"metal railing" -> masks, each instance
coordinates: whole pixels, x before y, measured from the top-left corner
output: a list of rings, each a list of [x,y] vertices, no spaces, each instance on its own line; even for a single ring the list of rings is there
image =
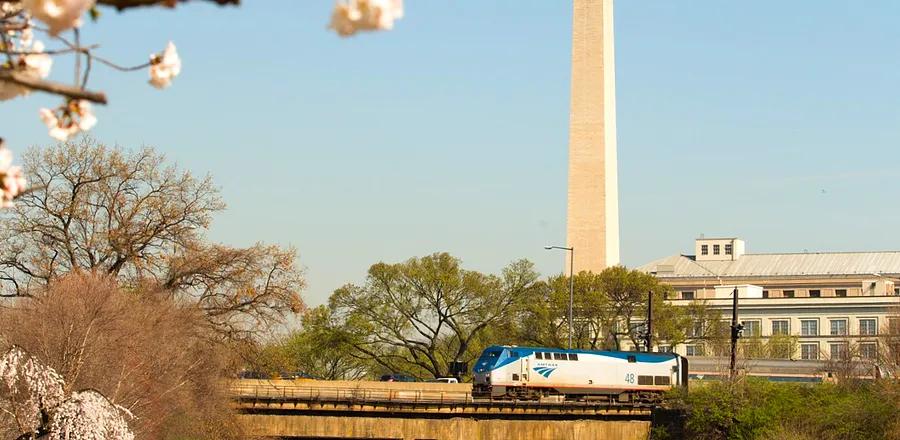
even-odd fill
[[[412,404],[490,406],[542,408],[574,408],[619,410],[628,409],[644,409],[649,406],[637,402],[621,403],[614,400],[602,401],[572,401],[559,398],[547,398],[539,400],[517,400],[494,398],[490,396],[473,395],[472,391],[397,389],[389,388],[324,386],[319,382],[312,384],[285,384],[262,381],[258,383],[242,383],[239,381],[230,383],[228,388],[232,397],[240,402],[268,405],[277,404],[288,404],[292,402],[326,402],[356,404]]]

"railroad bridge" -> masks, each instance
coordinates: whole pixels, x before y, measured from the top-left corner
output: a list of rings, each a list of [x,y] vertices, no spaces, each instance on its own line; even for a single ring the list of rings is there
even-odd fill
[[[651,408],[604,403],[555,401],[521,402],[473,398],[471,384],[412,383],[355,381],[270,380],[241,380],[230,383],[230,391],[246,433],[254,437],[317,439],[488,439],[527,438],[531,440],[596,438],[645,439],[649,436]]]

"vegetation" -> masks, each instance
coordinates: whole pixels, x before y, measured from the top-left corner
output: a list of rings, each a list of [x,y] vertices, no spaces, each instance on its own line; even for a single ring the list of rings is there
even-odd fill
[[[25,414],[25,420],[40,420],[38,424],[0,420],[0,434],[11,438],[43,435],[68,420],[75,424],[93,406],[107,402],[127,415],[127,428],[105,438],[212,438],[234,438],[237,434],[219,379],[233,374],[241,349],[304,308],[299,293],[305,283],[295,263],[295,250],[262,244],[237,248],[208,241],[203,235],[214,214],[225,208],[210,177],[199,178],[170,164],[150,147],[130,152],[85,138],[26,153],[24,164],[38,186],[17,199],[16,209],[4,211],[0,217],[0,296],[5,297],[0,312],[0,352],[7,352],[5,387],[0,386],[0,408],[7,414]],[[65,389],[49,398],[20,399],[31,391],[49,389],[36,379],[51,377]],[[25,358],[34,368],[13,368]],[[119,417],[118,410],[109,410],[111,420]]]
[[[203,236],[214,214],[225,208],[211,177],[199,178],[166,162],[163,156],[148,148],[130,152],[108,147],[89,138],[27,152],[24,159],[26,170],[37,188],[17,200],[17,209],[5,212],[0,222],[0,295],[14,297],[27,297],[59,276],[78,270],[107,274],[117,279],[121,286],[145,286],[166,292],[175,299],[189,301],[209,326],[225,339],[247,338],[278,322],[288,313],[303,309],[299,294],[304,282],[294,263],[295,250],[261,244],[241,249],[209,242]]]
[[[67,412],[62,396],[76,398],[86,390],[93,390],[100,403],[107,400],[121,410],[130,430],[138,438],[236,438],[238,431],[230,416],[227,399],[218,383],[228,369],[228,352],[220,344],[210,344],[211,330],[203,324],[196,309],[185,303],[177,302],[161,291],[143,289],[121,290],[114,279],[107,275],[77,271],[53,281],[46,288],[36,289],[30,298],[0,312],[0,338],[6,346],[20,347],[53,373],[33,375],[38,379],[49,374],[63,387],[52,400],[46,395],[47,385],[26,376],[16,377],[26,371],[6,371],[13,374],[0,390],[0,408],[6,413],[20,416],[0,418],[0,437],[21,438],[31,432],[44,433],[53,431],[53,425],[67,420],[60,416]],[[30,380],[39,406],[22,399],[22,388],[15,383]],[[37,417],[38,423],[22,423],[38,411],[53,417]],[[107,438],[131,438],[129,434],[104,437]],[[73,418],[71,426],[82,426]]]
[[[528,261],[517,261],[506,267],[499,276],[462,269],[460,260],[444,252],[393,264],[377,263],[371,267],[365,285],[346,285],[335,291],[328,304],[309,311],[304,316],[302,329],[262,348],[258,365],[272,373],[283,371],[301,371],[319,377],[334,379],[374,377],[386,372],[402,373],[422,378],[451,376],[451,363],[460,362],[470,365],[487,345],[506,344],[564,347],[568,339],[568,278],[560,275],[541,281]],[[681,309],[663,301],[672,290],[649,274],[616,266],[599,273],[582,272],[574,277],[574,299],[573,342],[575,347],[585,349],[623,349],[625,341],[636,347],[643,347],[648,295],[653,295],[654,320],[652,330],[654,343],[679,344],[693,338],[704,340],[714,337],[704,328],[693,334],[695,321],[719,323],[711,311],[701,305]]]
[[[687,410],[686,437],[711,440],[726,439],[744,440],[757,439],[771,440],[780,439],[900,439],[900,384],[894,381],[859,382],[850,381],[839,384],[808,385],[775,383],[753,378],[746,378],[733,382],[717,382],[693,386],[688,394],[678,391],[673,392],[671,404]],[[657,429],[654,433],[655,438],[665,438],[667,433]]]

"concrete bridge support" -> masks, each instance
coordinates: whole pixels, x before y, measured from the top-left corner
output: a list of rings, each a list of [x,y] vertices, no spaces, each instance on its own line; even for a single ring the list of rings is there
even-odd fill
[[[242,414],[240,418],[247,434],[255,437],[317,439],[339,439],[454,440],[458,439],[475,440],[502,440],[519,438],[533,440],[580,439],[603,439],[644,440],[649,438],[650,421],[600,420],[523,420],[456,418],[371,417],[318,415]]]

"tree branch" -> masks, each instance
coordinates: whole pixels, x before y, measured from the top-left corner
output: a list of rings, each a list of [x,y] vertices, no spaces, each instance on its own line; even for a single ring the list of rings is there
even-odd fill
[[[30,89],[42,91],[53,94],[65,96],[74,99],[82,99],[104,105],[108,102],[105,94],[101,92],[95,92],[63,84],[46,81],[29,77],[18,72],[7,70],[0,70],[0,81],[4,81],[20,85]]]
[[[174,8],[178,2],[186,2],[189,0],[98,0],[97,4],[114,7],[120,11],[131,8],[153,6],[162,6],[172,8]],[[227,5],[238,5],[241,0],[205,0],[222,6]]]

